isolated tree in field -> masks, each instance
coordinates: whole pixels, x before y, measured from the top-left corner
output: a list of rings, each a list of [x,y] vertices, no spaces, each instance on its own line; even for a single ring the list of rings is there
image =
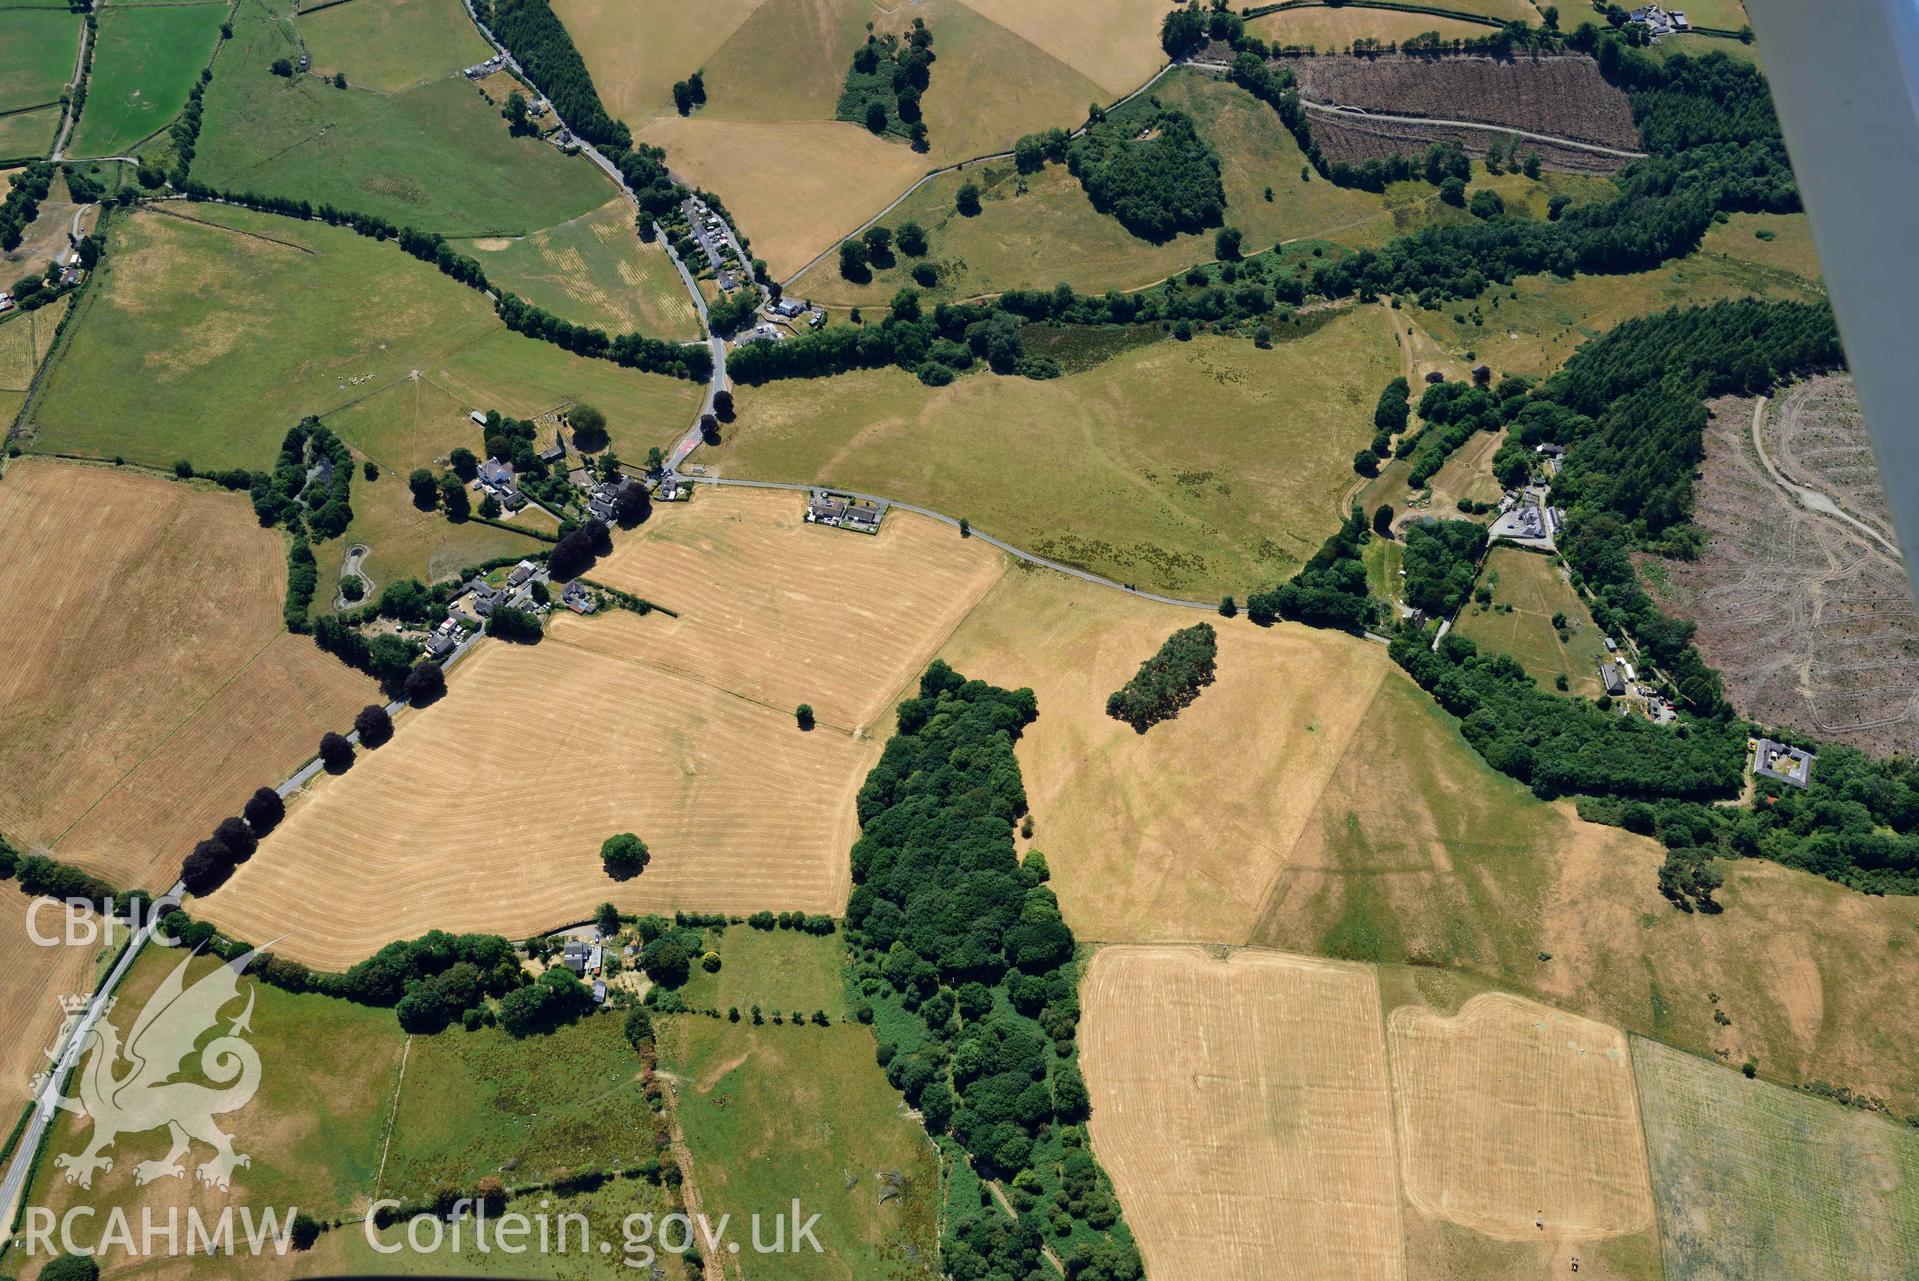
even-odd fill
[[[981,212],[981,190],[977,184],[969,181],[961,185],[956,194],[956,209],[961,215],[969,217],[976,216]]]
[[[355,758],[355,750],[351,742],[344,736],[334,732],[329,732],[322,736],[319,747],[319,755],[325,769],[331,773],[340,773],[351,767]]]
[[[674,83],[671,88],[671,92],[676,111],[683,117],[689,115],[694,104],[691,88],[687,81],[682,80]]]
[[[213,838],[225,846],[234,862],[241,862],[251,857],[257,848],[257,837],[254,831],[244,819],[236,816],[223,819],[215,828]]]
[[[477,475],[479,459],[466,447],[456,447],[449,453],[449,464],[455,475],[465,482],[471,482]]]
[[[915,221],[908,221],[901,224],[896,233],[897,251],[908,256],[917,257],[926,254],[928,250],[928,243],[926,233],[923,227]]]
[[[405,679],[403,689],[407,700],[412,706],[421,707],[431,704],[445,694],[446,685],[442,666],[433,662],[422,662],[413,667]]]
[[[639,875],[650,861],[650,854],[645,843],[631,832],[614,835],[602,843],[601,856],[605,870],[616,879],[625,879]]]
[[[285,57],[274,60],[270,65],[271,74],[285,78],[291,78],[294,73],[294,68],[291,60]]]
[[[714,393],[713,402],[713,412],[723,421],[732,421],[735,415],[735,401],[732,392],[726,389],[720,389]]]
[[[378,464],[369,459],[363,463],[363,475],[365,480],[369,482],[377,481],[379,474]]]
[[[707,100],[702,71],[697,71],[688,77],[687,83],[694,106],[704,105]]]
[[[796,721],[799,728],[803,731],[811,731],[815,725],[815,715],[814,710],[810,704],[802,703],[796,709]]]
[[[333,78],[333,84],[336,89],[344,90],[347,86],[347,81],[343,72],[336,72]]]
[[[393,732],[391,717],[384,706],[371,704],[363,708],[356,716],[354,723],[362,744],[370,749],[378,748],[391,739]]]
[[[839,268],[843,277],[851,281],[860,282],[870,278],[867,249],[862,241],[849,239],[843,242],[839,251]]]
[[[568,411],[567,419],[574,432],[573,444],[576,450],[585,453],[597,453],[608,445],[607,421],[605,414],[594,406],[581,404]]]
[[[294,1249],[302,1251],[310,1250],[317,1241],[322,1229],[321,1221],[303,1211],[296,1214],[292,1222],[290,1235],[291,1243]]]
[[[716,445],[720,442],[719,419],[715,413],[706,413],[701,416],[700,425],[702,440],[708,445]]]
[[[243,814],[256,836],[264,836],[275,828],[285,816],[284,802],[275,789],[261,786],[248,800],[243,807]]]
[[[438,481],[427,468],[416,468],[409,475],[409,489],[416,507],[424,511],[434,510],[438,503],[439,493]]]

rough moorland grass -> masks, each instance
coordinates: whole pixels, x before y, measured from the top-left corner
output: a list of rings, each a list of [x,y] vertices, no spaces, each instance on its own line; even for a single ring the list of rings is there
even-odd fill
[[[1775,1277],[1809,1281],[1890,1281],[1919,1273],[1919,1132],[1891,1120],[1743,1077],[1737,1072],[1635,1037],[1632,1043],[1669,1281],[1747,1281]]]
[[[456,248],[479,261],[490,281],[567,320],[613,333],[636,332],[668,340],[691,340],[700,337],[697,316],[683,283],[661,243],[643,243],[636,232],[633,205],[621,195],[590,213],[517,239],[483,238],[458,242]]]
[[[222,48],[206,98],[205,120],[192,176],[216,188],[258,192],[372,213],[396,223],[452,235],[523,234],[588,212],[606,202],[612,188],[589,160],[567,156],[536,138],[511,138],[504,120],[473,85],[457,73],[389,95],[353,88],[339,90],[317,76],[277,77],[267,69],[275,59],[297,57],[298,48],[284,21],[250,2],[235,19],[235,38]],[[395,58],[384,73],[401,77],[413,63]],[[422,63],[424,77],[440,59]]]
[[[1555,676],[1565,675],[1574,693],[1596,697],[1601,692],[1595,664],[1606,656],[1600,630],[1592,620],[1583,600],[1560,575],[1556,559],[1543,554],[1507,547],[1491,551],[1479,582],[1492,588],[1493,608],[1468,602],[1455,623],[1455,630],[1488,651],[1508,654],[1520,662],[1541,688],[1552,689]],[[1567,616],[1570,640],[1562,642],[1550,622],[1560,612]],[[1499,612],[1496,606],[1511,605],[1511,613]]]
[[[0,112],[53,102],[60,97],[73,71],[81,24],[81,16],[62,10],[0,10]]]
[[[710,974],[697,965],[681,993],[689,1004],[726,1011],[736,1006],[745,1017],[756,1003],[769,1015],[776,1010],[790,1017],[795,1009],[808,1016],[821,1009],[837,1020],[846,1010],[842,974],[845,946],[839,934],[816,936],[793,930],[762,931],[743,925],[731,925],[722,933],[715,948],[722,958],[722,969]]]
[[[1396,359],[1377,315],[1347,311],[1280,328],[1275,348],[1262,352],[1247,341],[1206,337],[1133,349],[1085,372],[1045,383],[980,373],[934,391],[900,370],[864,372],[830,380],[775,383],[739,392],[740,413],[726,444],[706,457],[734,476],[833,483],[932,506],[1024,547],[1148,589],[1212,599],[1275,581],[1301,564],[1335,526],[1352,477],[1350,459],[1369,437],[1371,398],[1395,370]]]
[[[312,58],[313,71],[324,79],[342,71],[350,82],[389,93],[452,75],[490,55],[491,51],[470,21],[460,0],[354,0],[296,18],[297,28]]]
[[[1705,253],[1715,254],[1789,272],[1815,282],[1822,281],[1822,271],[1805,214],[1766,214],[1738,213],[1730,215],[1727,222],[1714,225],[1707,233],[1702,248]]]
[[[623,1036],[623,1015],[609,1011],[545,1035],[516,1040],[498,1027],[468,1033],[456,1027],[412,1042],[381,1193],[404,1198],[426,1196],[441,1185],[468,1187],[490,1174],[512,1183],[539,1181],[587,1167],[630,1169],[655,1154],[651,1110],[642,1093],[639,1058]]]
[[[142,212],[114,223],[112,250],[49,374],[34,416],[41,448],[130,458],[163,466],[183,456],[204,469],[269,466],[285,428],[306,414],[329,415],[418,375],[447,391],[462,412],[493,407],[525,417],[577,398],[605,408],[622,448],[669,437],[690,419],[699,388],[576,356],[505,330],[483,297],[394,248],[341,229],[216,205],[194,205],[175,212]],[[358,426],[348,442],[390,471],[410,470],[471,439],[472,424],[449,412],[407,413],[401,396],[347,418]]]
[[[821,1215],[816,1233],[826,1251],[783,1255],[776,1269],[747,1269],[799,1279],[857,1276],[923,1277],[935,1274],[939,1170],[922,1125],[907,1112],[876,1062],[874,1035],[862,1025],[753,1026],[695,1016],[658,1019],[661,1067],[676,1074],[675,1105],[690,1151],[706,1215],[730,1213],[739,1224],[757,1212],[767,1221],[798,1197],[807,1212]]]
[[[1569,280],[1547,275],[1519,277],[1510,288],[1496,288],[1472,302],[1446,304],[1432,310],[1408,307],[1409,317],[1446,348],[1485,362],[1498,372],[1544,374],[1556,369],[1578,345],[1634,316],[1726,298],[1756,297],[1806,301],[1824,298],[1823,286],[1792,271],[1715,252],[1708,249],[1668,263],[1653,271],[1622,276],[1580,276]]]
[[[184,1179],[162,1178],[143,1187],[135,1185],[135,1164],[163,1156],[170,1145],[165,1127],[121,1135],[112,1150],[113,1169],[95,1175],[91,1190],[68,1184],[52,1157],[82,1150],[88,1123],[74,1116],[61,1116],[32,1179],[27,1204],[54,1207],[57,1215],[77,1205],[97,1207],[99,1224],[114,1210],[124,1210],[136,1224],[144,1206],[163,1219],[169,1206],[193,1206],[215,1218],[228,1204],[281,1212],[292,1204],[320,1218],[343,1213],[371,1189],[380,1158],[381,1136],[405,1038],[390,1012],[314,995],[294,995],[243,977],[240,997],[222,1012],[222,1031],[254,1000],[248,1041],[260,1055],[260,1089],[246,1106],[218,1117],[221,1128],[233,1136],[235,1149],[253,1160],[234,1172],[231,1195],[196,1182],[193,1167],[213,1157],[212,1149],[197,1142],[182,1162],[188,1166]],[[122,986],[111,1020],[124,1037],[152,994],[187,954],[155,946],[141,956]],[[178,1079],[206,1082],[197,1055],[189,1057]],[[190,963],[189,982],[211,971],[216,963],[204,956]],[[118,1248],[101,1261],[109,1272],[130,1262]]]
[[[213,50],[228,11],[223,3],[117,8],[101,12],[86,102],[66,151],[79,157],[123,154],[146,137],[166,127],[180,111]]]
[[[1113,218],[1095,209],[1077,180],[1060,164],[1022,178],[1009,161],[982,165],[928,182],[884,219],[892,227],[914,220],[929,231],[930,255],[941,277],[930,298],[967,297],[1025,287],[1048,288],[1062,279],[1087,292],[1141,287],[1215,255],[1211,233],[1183,234],[1159,246],[1133,236]],[[1272,109],[1236,87],[1198,73],[1181,71],[1162,79],[1153,92],[1160,101],[1190,113],[1221,159],[1228,223],[1242,228],[1248,252],[1288,238],[1318,237],[1374,243],[1393,232],[1381,197],[1299,177],[1306,160]],[[902,258],[898,266],[876,273],[870,286],[844,281],[829,260],[795,281],[794,291],[832,302],[877,303],[908,284],[914,260]],[[982,189],[982,212],[970,217],[957,213],[956,194],[968,182]]]

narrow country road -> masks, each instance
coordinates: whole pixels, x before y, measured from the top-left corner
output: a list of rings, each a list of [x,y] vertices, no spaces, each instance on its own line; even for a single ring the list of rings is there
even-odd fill
[[[1845,522],[1890,554],[1902,566],[1904,560],[1901,548],[1877,530],[1844,510],[1837,501],[1819,490],[1793,482],[1783,475],[1766,452],[1762,429],[1769,398],[1762,396],[1757,399],[1751,423],[1751,439],[1760,463],[1774,482],[1808,510]]]
[[[44,1136],[58,1112],[58,1105],[67,1078],[78,1063],[89,1036],[110,1005],[112,994],[152,936],[158,920],[150,918],[129,942],[116,963],[94,993],[86,1009],[58,1047],[45,1085],[34,1101],[34,1109],[18,1141],[10,1163],[0,1183],[0,1213],[7,1215],[5,1222],[11,1223],[14,1210],[25,1190]],[[177,883],[158,901],[177,900],[184,892],[184,883]],[[45,993],[45,999],[53,999],[54,993]]]
[[[67,86],[67,100],[63,107],[62,120],[50,153],[50,159],[57,162],[64,158],[63,151],[77,119],[72,104],[73,95],[80,85],[86,66],[91,40],[91,29],[89,24],[83,24],[73,75]]]

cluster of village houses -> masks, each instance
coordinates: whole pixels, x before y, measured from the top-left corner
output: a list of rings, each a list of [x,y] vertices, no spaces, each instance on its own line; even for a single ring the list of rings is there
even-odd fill
[[[1629,12],[1628,21],[1645,27],[1654,38],[1690,30],[1690,23],[1684,11],[1668,11],[1655,4],[1639,7]]]
[[[886,509],[885,505],[857,498],[849,494],[817,489],[810,492],[804,519],[808,522],[870,534],[877,534]]]

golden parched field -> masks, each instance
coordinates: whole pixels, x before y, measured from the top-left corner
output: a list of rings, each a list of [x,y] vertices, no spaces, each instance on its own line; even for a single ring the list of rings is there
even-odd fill
[[[1414,1207],[1499,1240],[1578,1240],[1638,1232],[1653,1223],[1651,1190],[1626,1038],[1614,1028],[1501,993],[1474,996],[1453,1019],[1410,1005],[1393,1010],[1387,1025],[1405,1192]]]
[[[1756,860],[1727,863],[1723,914],[1675,912],[1655,888],[1663,850],[1649,839],[1579,821],[1570,804],[1545,804],[1477,758],[1448,716],[1391,665],[1383,647],[1322,631],[1219,621],[1219,676],[1179,718],[1139,735],[1104,714],[1104,701],[1172,631],[1196,616],[1041,572],[1012,570],[971,614],[940,655],[969,676],[1035,689],[1040,715],[1016,747],[1037,828],[1031,845],[1046,852],[1067,923],[1087,942],[1248,944],[1359,960],[1449,968],[1582,1015],[1735,1064],[1754,1056],[1764,1077],[1841,1082],[1919,1113],[1919,1065],[1908,1051],[1919,1035],[1919,900],[1864,896],[1810,875]]]
[[[702,491],[690,505],[664,506],[591,575],[679,610],[681,618],[614,611],[586,620],[561,615],[537,647],[488,641],[453,670],[444,702],[400,719],[394,739],[339,778],[321,778],[292,804],[288,818],[251,861],[193,910],[244,939],[289,938],[275,950],[317,966],[344,968],[390,941],[437,928],[527,934],[585,917],[609,898],[624,910],[798,911],[839,914],[849,889],[847,854],[858,832],[853,798],[880,753],[880,738],[854,732],[882,717],[1001,567],[1000,555],[929,521],[894,515],[876,538],[801,523],[802,495]],[[607,835],[632,830],[648,842],[653,860],[640,877],[621,883],[606,877],[597,850]],[[821,726],[799,732],[792,712],[801,701],[815,705]]]
[[[92,992],[94,963],[100,947],[77,945],[39,946],[28,934],[28,912],[36,900],[10,885],[0,885],[0,1114],[10,1119],[30,1100],[30,1078],[49,1065],[43,1053],[52,1043],[62,1023],[61,997]],[[38,928],[44,938],[63,935],[64,909],[50,906],[39,913]],[[88,918],[97,925],[99,917]]]
[[[169,480],[93,466],[16,459],[0,483],[0,550],[10,567],[9,589],[0,595],[0,634],[8,637],[9,661],[0,677],[0,829],[22,848],[45,848],[123,888],[170,885],[183,854],[259,786],[276,784],[310,756],[324,731],[343,728],[377,693],[371,681],[282,629],[286,545],[278,534],[260,528],[243,496],[201,490]]]
[[[1113,1179],[1150,1275],[1162,1281],[1397,1281],[1405,1276],[1386,1055],[1375,976],[1364,967],[1272,953],[1239,952],[1223,963],[1197,948],[1124,947],[1098,951],[1083,978],[1083,1064],[1093,1106],[1090,1129],[1099,1158]]]

